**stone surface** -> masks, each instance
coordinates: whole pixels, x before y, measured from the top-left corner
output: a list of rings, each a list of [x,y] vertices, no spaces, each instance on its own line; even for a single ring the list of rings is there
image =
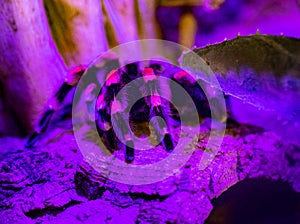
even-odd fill
[[[296,191],[300,192],[300,149],[294,145],[289,144],[272,132],[264,132],[260,129],[253,127],[238,125],[240,126],[229,127],[220,150],[210,165],[204,170],[199,170],[199,164],[205,145],[205,139],[199,140],[198,149],[190,159],[178,172],[161,182],[146,185],[132,186],[115,182],[103,177],[84,162],[73,135],[59,128],[53,129],[51,134],[46,135],[47,140],[42,140],[37,148],[30,150],[23,149],[24,139],[10,138],[2,138],[0,142],[1,153],[0,160],[0,223],[6,224],[11,223],[148,223],[203,223],[208,216],[213,207],[211,201],[236,183],[246,178],[268,178],[274,180],[281,180],[289,182]]]

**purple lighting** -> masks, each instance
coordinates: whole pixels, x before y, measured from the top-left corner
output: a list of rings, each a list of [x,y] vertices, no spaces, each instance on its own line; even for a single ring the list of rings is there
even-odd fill
[[[0,192],[0,224],[24,223],[29,224],[150,223],[233,224],[300,224],[300,3],[296,0],[281,1],[277,0],[195,0],[151,1],[139,0],[37,1],[25,0],[21,1],[5,1],[0,9]]]

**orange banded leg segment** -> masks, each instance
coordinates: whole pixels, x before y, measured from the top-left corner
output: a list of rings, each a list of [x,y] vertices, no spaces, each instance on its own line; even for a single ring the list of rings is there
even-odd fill
[[[40,120],[36,129],[35,130],[28,139],[25,145],[26,148],[29,148],[34,146],[34,145],[38,140],[41,134],[43,134],[46,130],[55,112],[59,107],[60,106],[67,95],[78,83],[81,77],[84,73],[86,68],[86,66],[78,66],[70,71],[65,81],[61,86],[54,96],[50,101],[47,109],[43,114],[41,119]]]

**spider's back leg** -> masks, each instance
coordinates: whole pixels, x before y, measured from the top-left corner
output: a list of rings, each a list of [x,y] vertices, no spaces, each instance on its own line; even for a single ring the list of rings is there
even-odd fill
[[[86,70],[86,66],[78,66],[69,72],[67,77],[52,99],[50,100],[47,108],[43,114],[35,130],[30,136],[27,141],[25,145],[25,147],[30,148],[28,147],[33,147],[34,145],[38,140],[41,134],[43,134],[46,130],[54,113],[59,107],[62,103],[65,98],[70,91],[72,89],[77,85],[81,77],[85,71]]]

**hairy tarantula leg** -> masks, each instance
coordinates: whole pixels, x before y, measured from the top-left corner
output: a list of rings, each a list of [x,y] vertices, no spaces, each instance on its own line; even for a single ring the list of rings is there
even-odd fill
[[[174,148],[173,140],[171,134],[169,133],[168,122],[167,123],[167,127],[163,130],[162,131],[163,127],[162,123],[158,122],[158,123],[153,125],[155,125],[155,130],[159,133],[164,134],[164,137],[161,143],[163,147],[166,151],[171,152]],[[163,109],[161,105],[157,105],[152,108],[151,116],[149,117],[155,116],[159,116],[164,118],[165,119],[166,119],[168,115],[165,114]],[[152,95],[151,97],[153,97]],[[166,120],[168,121],[168,119]],[[164,133],[161,133],[162,132]]]
[[[170,126],[172,122],[171,121],[170,114],[170,110],[168,102],[166,105],[160,106],[161,115],[166,121],[166,129],[164,139],[162,141],[162,145],[166,151],[170,152],[173,151],[174,147],[173,139],[171,134],[170,133]]]
[[[154,116],[159,116],[163,118],[166,122],[167,127],[163,130],[162,131],[163,127],[162,123],[158,122],[154,122],[154,127],[155,131],[159,134],[164,134],[164,137],[161,143],[165,150],[169,152],[171,152],[174,148],[173,140],[171,135],[169,132],[170,128],[169,127],[170,123],[169,114],[170,109],[168,104],[163,105],[160,95],[162,95],[157,93],[165,92],[165,94],[171,94],[169,90],[169,88],[165,83],[161,83],[161,82],[157,84],[155,81],[156,79],[156,75],[153,68],[145,68],[142,72],[145,82],[148,83],[149,92],[154,95],[150,95],[150,102],[147,103],[151,107],[150,112],[150,118]]]
[[[42,117],[42,118],[39,123],[38,126],[34,132],[28,139],[26,143],[25,147],[31,147],[35,144],[39,137],[46,129],[55,111],[54,109],[49,109],[45,111]]]
[[[123,110],[120,103],[116,98],[117,94],[121,88],[122,84],[121,83],[121,78],[126,78],[121,77],[122,71],[118,70],[112,70],[108,75],[106,81],[104,90],[103,97],[99,97],[97,105],[100,107],[107,108],[105,109],[108,113],[107,106],[111,107],[114,102],[117,107],[111,109],[110,113],[116,122],[117,126],[118,127],[112,130],[119,135],[116,136],[124,136],[126,144],[125,149],[125,158],[126,162],[131,163],[134,159],[134,145],[128,136],[130,132],[128,128],[122,115]],[[126,69],[127,72],[138,73],[138,65],[133,63],[127,66]],[[127,101],[126,96],[123,96],[122,101],[124,104]],[[105,98],[104,95],[109,95]],[[111,116],[109,120],[111,123]],[[127,80],[122,80],[125,81]]]
[[[125,157],[125,159],[127,163],[131,163],[134,159],[134,145],[133,141],[130,140],[126,142]]]
[[[26,148],[33,147],[34,145],[38,140],[41,134],[43,134],[47,128],[54,113],[58,108],[59,107],[66,96],[70,91],[73,88],[78,84],[79,80],[83,74],[86,69],[86,66],[78,66],[69,72],[67,77],[64,82],[54,96],[50,101],[48,108],[43,114],[41,119],[39,122],[37,127],[33,133],[28,139],[25,145]]]
[[[166,133],[162,143],[163,147],[169,152],[173,151],[174,147],[174,146],[171,134],[170,133]]]
[[[112,128],[106,131],[103,131],[103,136],[107,141],[109,145],[110,149],[115,149],[116,145],[115,147],[115,137],[113,129]]]
[[[124,139],[126,143],[125,150],[125,158],[126,162],[131,163],[134,159],[134,143],[128,136],[130,132],[121,113],[118,111],[112,115],[115,119],[118,128],[114,131],[117,132],[118,132],[119,136],[124,136]]]
[[[97,113],[96,112],[97,118],[96,117],[97,126],[97,130],[101,137],[103,137],[108,145],[109,150],[113,152],[113,151],[116,147],[114,129],[113,131],[111,120],[111,109],[110,109],[112,101],[113,101],[115,96],[120,88],[121,84],[120,83],[120,73],[118,69],[110,71],[110,72],[107,76],[105,84],[102,89],[100,94],[97,99],[96,107]]]
[[[115,137],[113,129],[111,123],[111,116],[106,112],[108,111],[104,109],[100,109],[99,111],[98,109],[98,116],[99,116],[96,120],[96,126],[98,130],[98,133],[101,133],[101,137],[102,137],[106,140],[108,144],[109,150],[111,150],[115,149],[116,145],[115,144]]]

